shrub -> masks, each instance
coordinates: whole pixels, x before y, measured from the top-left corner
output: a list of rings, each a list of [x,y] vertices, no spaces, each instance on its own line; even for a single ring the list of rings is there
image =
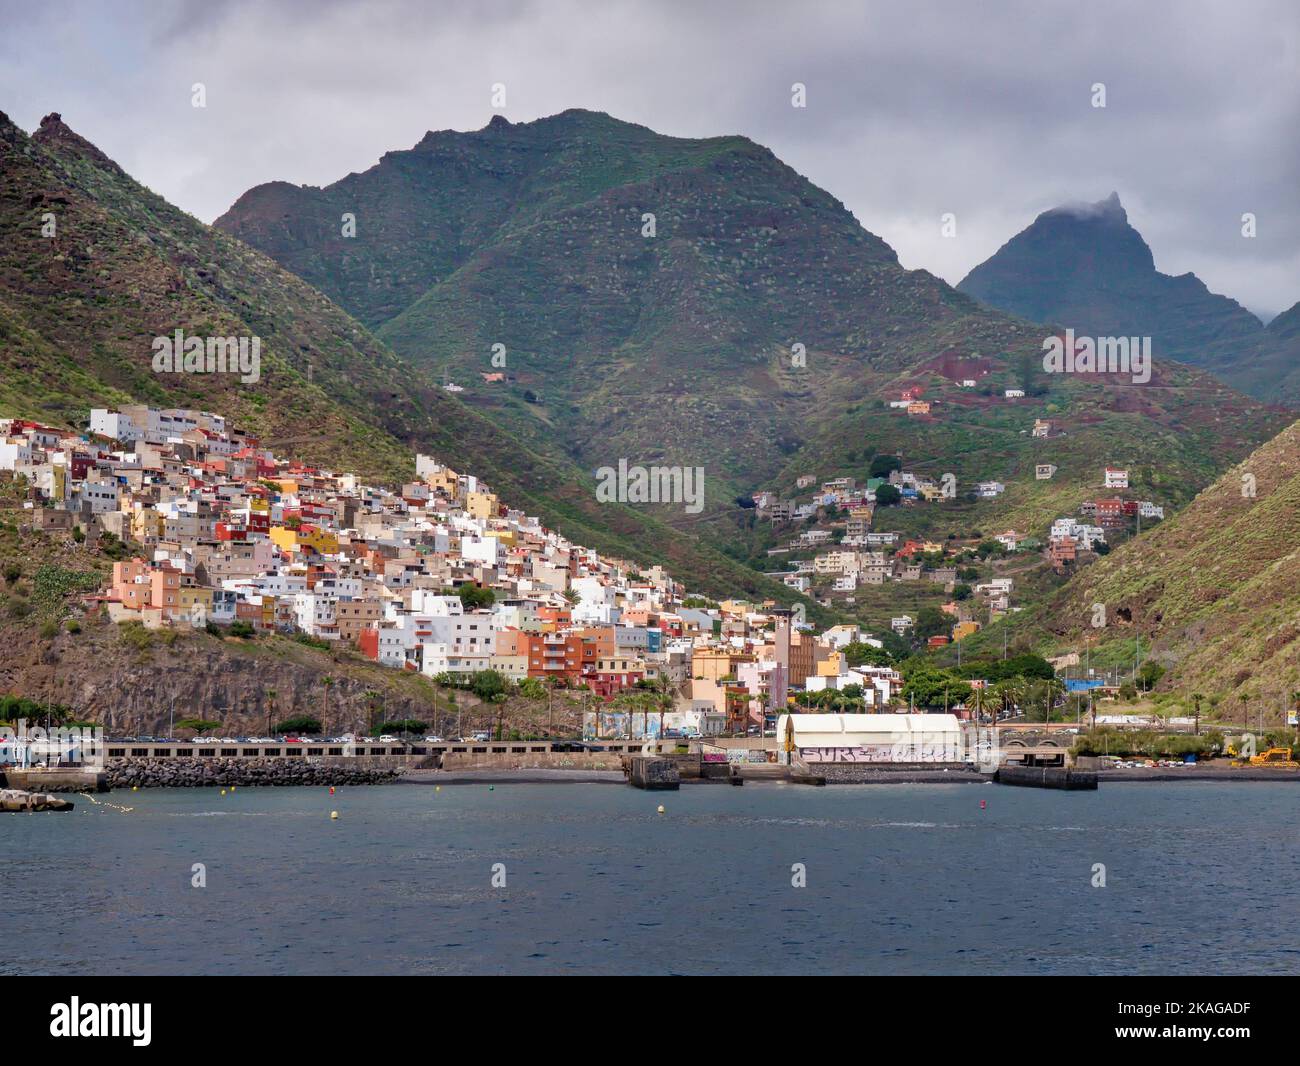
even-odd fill
[[[153,639],[151,631],[145,628],[141,622],[132,620],[119,624],[119,635],[123,642],[139,651],[144,651],[152,647]]]
[[[383,722],[372,728],[371,735],[377,736],[387,733],[421,733],[426,731],[428,727],[427,723],[421,720],[413,719],[403,719]]]
[[[319,734],[322,730],[321,722],[317,719],[308,715],[297,715],[283,721],[275,727],[275,732],[283,734]]]

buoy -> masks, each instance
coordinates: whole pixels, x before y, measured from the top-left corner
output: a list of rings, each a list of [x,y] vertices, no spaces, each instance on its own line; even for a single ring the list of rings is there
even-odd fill
[[[659,805],[657,809],[657,813],[661,814],[665,814],[665,808],[663,805]]]
[[[335,794],[335,790],[334,786],[330,786],[329,788],[329,792],[330,796]]]
[[[441,786],[435,786],[435,790],[436,792],[440,792]]]
[[[494,787],[496,787],[491,785],[489,787],[489,791],[494,791]]]
[[[138,791],[138,786],[132,785],[132,790],[133,792]]]
[[[981,810],[986,809],[986,801],[981,799],[980,804],[980,808]]]
[[[333,810],[330,815],[331,820],[337,820],[339,817],[337,810]]]
[[[234,792],[236,788],[237,787],[233,785],[231,786],[230,787],[230,792]]]

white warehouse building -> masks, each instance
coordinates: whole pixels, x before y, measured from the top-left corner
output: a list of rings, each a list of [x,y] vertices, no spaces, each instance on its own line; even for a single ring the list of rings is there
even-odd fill
[[[777,721],[777,742],[783,761],[793,757],[808,763],[962,763],[965,751],[962,727],[956,716],[949,714],[782,714]]]

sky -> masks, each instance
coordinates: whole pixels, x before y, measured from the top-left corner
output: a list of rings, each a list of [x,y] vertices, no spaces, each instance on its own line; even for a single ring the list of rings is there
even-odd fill
[[[1191,273],[1265,317],[1300,301],[1300,7],[1298,0],[1090,2],[823,2],[819,0],[661,0],[420,2],[416,0],[191,0],[97,3],[0,0],[0,110],[29,132],[52,110],[145,185],[208,223],[250,187],[272,179],[321,186],[372,166],[384,152],[411,147],[430,129],[480,129],[497,112],[518,123],[575,107],[603,111],[675,136],[747,135],[845,203],[864,226],[894,246],[904,266],[929,270],[954,284],[1044,210],[1065,202],[1100,200],[1115,190],[1166,274]],[[792,107],[793,84],[806,86],[806,107]],[[1254,215],[1256,237],[1243,237],[1242,215]],[[194,83],[203,83],[206,107],[193,107]],[[493,86],[505,86],[505,107],[493,109]]]

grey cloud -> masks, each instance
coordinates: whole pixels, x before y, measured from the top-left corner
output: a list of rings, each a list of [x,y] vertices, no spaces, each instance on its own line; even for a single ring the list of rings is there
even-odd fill
[[[212,220],[249,186],[272,179],[322,185],[372,165],[385,151],[411,146],[430,128],[479,128],[490,118],[489,86],[505,82],[511,121],[524,121],[571,107],[595,108],[673,135],[748,134],[843,201],[865,226],[892,243],[907,267],[924,267],[954,283],[1042,211],[1066,202],[1096,202],[1115,189],[1166,273],[1196,272],[1212,287],[1260,311],[1278,311],[1300,299],[1300,138],[1300,17],[1292,0],[1247,0],[1237,3],[842,3],[537,2],[428,4],[416,0],[187,3],[169,10],[152,3],[62,5],[48,10],[0,0],[0,107],[29,130],[52,109],[151,187],[204,220]],[[190,85],[207,85],[208,108],[190,108]],[[808,86],[808,108],[790,107],[790,85]],[[1259,237],[1242,239],[1240,217],[1257,215]],[[957,237],[941,237],[940,216],[957,215]],[[1107,108],[1089,104],[1094,82],[1106,84]]]

